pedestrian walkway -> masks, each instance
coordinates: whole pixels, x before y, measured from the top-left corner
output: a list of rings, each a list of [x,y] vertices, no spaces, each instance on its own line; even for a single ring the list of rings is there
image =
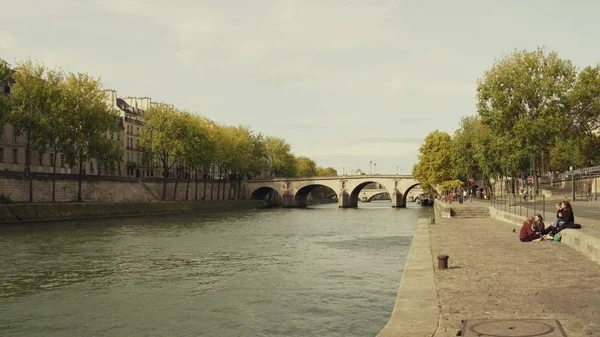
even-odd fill
[[[439,325],[434,336],[455,336],[462,326],[461,320],[474,319],[558,319],[569,337],[590,336],[600,336],[600,266],[564,244],[548,241],[523,243],[518,240],[518,231],[513,232],[514,226],[500,221],[489,219],[436,219],[436,224],[430,225],[430,235],[433,257],[442,254],[450,255],[448,270],[438,270],[436,261],[435,277],[441,312]]]

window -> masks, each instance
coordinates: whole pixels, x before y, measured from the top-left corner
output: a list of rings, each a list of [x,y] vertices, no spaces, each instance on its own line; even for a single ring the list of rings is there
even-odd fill
[[[41,153],[40,151],[39,156],[39,165],[42,166],[43,166],[43,163],[44,153]]]
[[[137,127],[136,134],[137,135],[139,135],[139,127]]]
[[[94,174],[94,163],[92,162],[91,161],[89,165],[90,167],[90,173]]]
[[[64,167],[65,165],[65,158],[64,154],[60,156],[61,160],[60,163],[61,167]]]
[[[4,148],[0,147],[0,163],[3,163],[4,161]]]
[[[50,166],[54,167],[55,163],[55,157],[54,153],[49,153],[50,162]]]
[[[13,158],[12,157],[13,164],[17,164],[18,162],[18,149],[13,149],[12,152],[12,156]]]
[[[16,128],[13,125],[13,142],[17,142],[18,133]]]
[[[137,153],[137,163],[139,166],[140,162],[140,153]]]

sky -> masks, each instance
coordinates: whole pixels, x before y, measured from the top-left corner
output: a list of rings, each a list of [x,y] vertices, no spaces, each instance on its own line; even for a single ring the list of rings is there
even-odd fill
[[[437,129],[452,133],[457,129],[462,116],[476,114],[476,82],[497,59],[517,49],[532,50],[541,45],[582,67],[600,62],[600,2],[589,0],[560,1],[556,0],[488,0],[421,1],[399,0],[251,0],[169,0],[0,0],[0,57],[11,63],[31,59],[72,72],[87,72],[102,79],[105,88],[116,90],[119,96],[152,97],[153,101],[166,102],[225,124],[250,126],[255,132],[286,138],[296,155],[310,156],[321,166],[329,166],[348,174],[357,169],[385,174],[409,174],[418,158],[418,149],[427,133]]]

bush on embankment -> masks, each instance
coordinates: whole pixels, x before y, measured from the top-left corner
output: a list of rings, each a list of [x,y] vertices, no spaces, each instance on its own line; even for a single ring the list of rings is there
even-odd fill
[[[177,213],[205,211],[229,211],[247,209],[265,208],[271,206],[268,202],[258,200],[216,200],[212,201],[192,201],[156,202],[146,203],[140,202],[118,203],[78,203],[8,204],[0,205],[0,223],[31,222],[39,221],[60,220],[112,217],[138,216],[143,215]]]

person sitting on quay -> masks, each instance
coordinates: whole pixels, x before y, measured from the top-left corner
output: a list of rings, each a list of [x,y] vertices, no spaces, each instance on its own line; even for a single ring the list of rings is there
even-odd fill
[[[552,225],[555,228],[554,233],[555,234],[567,228],[581,228],[581,225],[575,223],[574,213],[571,205],[569,201],[564,201],[556,204],[557,210],[557,216]]]
[[[553,233],[553,227],[545,228],[541,214],[536,214],[535,217],[529,217],[523,224],[520,231],[519,236],[520,241],[525,242],[529,242],[538,239],[542,239],[545,235]]]

